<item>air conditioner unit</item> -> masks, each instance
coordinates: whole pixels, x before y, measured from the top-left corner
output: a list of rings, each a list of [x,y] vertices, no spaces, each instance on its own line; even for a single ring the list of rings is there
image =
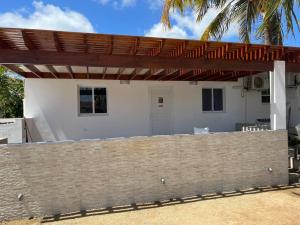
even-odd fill
[[[287,74],[286,85],[288,87],[292,87],[292,88],[297,86],[298,85],[300,84],[298,82],[299,78],[299,74],[295,73],[289,73]]]
[[[244,88],[248,90],[264,90],[269,89],[269,78],[268,74],[258,74],[260,75],[255,75],[244,78]]]
[[[252,89],[257,90],[262,90],[269,89],[270,86],[269,81],[269,75],[267,74],[261,74],[259,75],[254,75],[252,78]]]
[[[252,77],[250,76],[246,77],[244,77],[243,82],[244,89],[248,90],[252,89]]]

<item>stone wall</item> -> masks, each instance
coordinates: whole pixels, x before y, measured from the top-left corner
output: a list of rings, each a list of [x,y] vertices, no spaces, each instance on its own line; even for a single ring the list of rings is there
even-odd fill
[[[74,142],[39,143],[15,145],[0,145],[0,219],[10,219],[31,216],[40,216],[128,204],[153,201],[179,197],[192,196],[198,194],[212,193],[261,186],[284,184],[288,184],[288,158],[287,135],[286,131],[263,131],[259,132],[247,132],[219,133],[203,135],[182,135],[124,138],[101,140],[86,140]],[[23,194],[22,201],[17,200],[19,194]],[[161,183],[161,178],[165,178],[165,184]],[[272,167],[272,173],[267,169]]]
[[[8,143],[24,143],[25,141],[24,118],[12,118],[6,119],[0,118],[0,138],[6,138],[8,139]]]

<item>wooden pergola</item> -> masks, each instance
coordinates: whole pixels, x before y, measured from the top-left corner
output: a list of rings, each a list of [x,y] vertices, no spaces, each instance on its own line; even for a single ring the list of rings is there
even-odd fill
[[[292,47],[216,42],[205,42],[193,40],[172,39],[131,36],[82,33],[26,29],[0,28],[0,64],[12,71],[26,78],[80,79],[103,79],[126,80],[191,81],[233,81],[245,76],[273,70],[275,60],[282,60],[286,62],[286,72],[300,72],[300,48]]]

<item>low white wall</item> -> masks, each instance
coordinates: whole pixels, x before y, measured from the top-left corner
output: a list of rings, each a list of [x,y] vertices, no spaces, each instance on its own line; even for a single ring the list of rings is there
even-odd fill
[[[24,112],[26,118],[33,118],[32,131],[31,131],[34,141],[48,140],[48,141],[69,139],[76,140],[88,138],[96,138],[125,137],[143,135],[151,135],[150,116],[150,96],[149,91],[150,87],[164,86],[173,88],[173,99],[172,122],[173,130],[175,134],[186,133],[192,133],[194,127],[209,127],[211,131],[233,131],[237,122],[254,122],[258,118],[269,118],[269,105],[261,103],[260,92],[253,91],[242,93],[242,81],[236,82],[201,82],[197,85],[190,85],[189,82],[179,82],[131,81],[130,85],[122,84],[118,81],[100,80],[26,79],[25,82],[25,91]],[[77,89],[79,85],[86,86],[95,86],[106,87],[108,92],[108,116],[78,116],[78,100]],[[202,112],[202,87],[216,87],[225,89],[225,112],[217,113]]]
[[[203,135],[184,135],[120,138],[104,140],[69,141],[59,143],[39,143],[16,145],[0,145],[0,220],[32,216],[52,215],[77,211],[156,201],[219,192],[232,191],[249,188],[284,184],[288,184],[288,160],[287,131],[275,131],[219,133]],[[18,197],[21,193],[23,197],[19,202]],[[161,183],[161,178],[165,178],[165,183]]]
[[[25,136],[24,119],[20,118],[12,118],[8,119],[0,119],[0,138],[7,138],[8,143],[24,143],[25,141]]]

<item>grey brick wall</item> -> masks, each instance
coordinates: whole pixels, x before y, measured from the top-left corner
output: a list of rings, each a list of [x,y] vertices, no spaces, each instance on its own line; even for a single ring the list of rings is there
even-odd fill
[[[31,216],[39,216],[105,207],[173,198],[253,187],[288,183],[287,131],[261,131],[263,132],[244,133],[240,132],[203,135],[182,135],[124,138],[101,140],[89,140],[76,142],[42,143],[15,145],[0,145],[0,219],[10,219]],[[24,196],[23,200],[19,202],[17,197],[21,192]],[[268,170],[269,166],[274,170],[271,174]],[[161,178],[165,178],[165,184],[161,184]]]

